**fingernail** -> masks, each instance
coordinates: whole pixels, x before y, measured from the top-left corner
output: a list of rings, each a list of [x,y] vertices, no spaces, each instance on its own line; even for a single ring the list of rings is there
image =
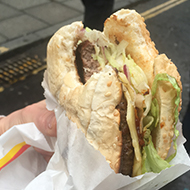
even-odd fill
[[[50,122],[48,124],[48,128],[50,129],[54,128],[56,124],[56,119],[54,115],[50,120]]]
[[[49,122],[48,124],[48,128],[51,129],[52,129],[52,126]]]

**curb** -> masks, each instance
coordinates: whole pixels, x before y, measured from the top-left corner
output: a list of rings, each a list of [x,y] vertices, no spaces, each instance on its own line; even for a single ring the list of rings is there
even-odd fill
[[[49,27],[26,35],[20,37],[1,44],[0,47],[0,59],[1,61],[16,54],[17,53],[22,51],[26,49],[39,42],[49,38],[60,28],[65,25],[69,24],[77,20],[83,20],[83,13],[80,13],[82,14],[78,16],[68,20]],[[149,1],[147,0],[116,0],[114,6],[114,12],[122,8],[126,8],[125,7],[129,8],[145,1]]]

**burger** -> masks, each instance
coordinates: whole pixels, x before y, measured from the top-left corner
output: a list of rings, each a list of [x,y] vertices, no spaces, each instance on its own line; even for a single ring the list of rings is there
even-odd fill
[[[88,28],[84,28],[82,22],[75,22],[69,25],[64,26],[57,31],[49,41],[47,49],[47,72],[49,88],[51,92],[65,111],[66,115],[84,134],[89,143],[97,150],[99,150],[115,173],[122,173],[123,175],[136,176],[148,172],[159,172],[171,166],[169,162],[175,157],[177,150],[176,140],[178,136],[178,132],[176,128],[178,117],[181,107],[181,99],[182,85],[180,80],[180,76],[174,63],[164,54],[159,54],[152,41],[143,19],[135,10],[122,9],[111,15],[105,22],[103,32]],[[168,155],[169,149],[173,149],[172,154]]]

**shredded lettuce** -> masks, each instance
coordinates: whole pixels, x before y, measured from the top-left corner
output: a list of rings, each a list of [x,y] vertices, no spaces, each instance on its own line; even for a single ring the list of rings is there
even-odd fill
[[[123,57],[123,53],[125,53],[125,45],[126,45],[128,44],[120,43],[121,45],[115,46],[115,45],[110,43],[109,47],[106,47],[105,50],[105,55],[110,65],[115,68],[119,71],[122,71],[123,70],[123,66],[125,63]],[[123,48],[123,50],[121,47],[122,44]]]
[[[139,92],[143,94],[149,89],[148,84],[147,86],[148,82],[146,76],[143,71],[134,61],[129,54],[128,57],[125,57],[125,62],[129,69],[131,78],[131,82],[135,89]]]
[[[92,30],[88,27],[86,27],[85,30],[87,32],[91,32]]]
[[[148,85],[148,81],[145,74],[141,68],[137,65],[131,57],[130,55],[126,56],[126,54],[125,50],[129,43],[124,40],[123,40],[117,45],[110,42],[106,41],[106,43],[102,43],[101,42],[102,46],[100,45],[99,41],[105,41],[105,39],[96,30],[92,30],[94,31],[87,32],[87,34],[86,34],[90,40],[90,41],[95,42],[95,41],[99,43],[98,45],[95,45],[95,55],[93,55],[93,57],[96,61],[97,59],[103,68],[107,63],[118,70],[119,71],[123,73],[125,72],[124,69],[126,66],[129,71],[130,76],[128,78],[130,77],[130,80],[131,84],[136,91],[144,95],[147,91],[149,95],[150,93],[150,89]],[[99,36],[99,39],[97,39],[97,36]]]
[[[135,89],[137,94],[141,94],[143,96],[144,100],[144,108],[142,108],[144,113],[143,112],[143,117],[145,117],[148,113],[150,109],[152,98],[150,87],[149,88],[147,78],[144,72],[134,61],[131,57],[130,55],[126,56],[125,50],[128,44],[127,42],[123,40],[117,45],[111,44],[109,47],[105,48],[105,55],[110,65],[115,68],[120,72],[124,73],[125,74],[125,78],[130,81],[131,86]],[[127,72],[127,71],[129,71],[129,76]],[[123,79],[120,81],[124,82]],[[126,70],[124,69],[127,68]],[[145,111],[144,109],[145,107]]]
[[[105,55],[110,65],[118,70],[118,71],[123,72],[124,72],[123,68],[125,64],[129,70],[131,83],[132,85],[137,91],[138,92],[143,94],[149,90],[148,82],[146,76],[143,71],[134,61],[131,57],[130,55],[126,56],[125,49],[128,44],[128,43],[123,40],[123,41],[120,42],[119,45],[115,46],[113,44],[106,48],[105,51]]]
[[[99,31],[94,29],[92,31],[90,28],[86,27],[85,31],[84,40],[87,40],[88,39],[91,43],[96,44],[100,47],[104,47],[109,45],[109,41],[102,32]]]
[[[92,54],[92,57],[93,59],[98,61],[99,62],[102,69],[104,68],[107,62],[106,58],[104,54],[104,48],[102,47],[100,48],[96,45],[94,45],[95,49],[95,54]]]

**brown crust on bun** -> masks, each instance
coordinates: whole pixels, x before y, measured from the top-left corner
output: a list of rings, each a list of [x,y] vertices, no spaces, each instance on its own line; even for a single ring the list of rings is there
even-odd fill
[[[144,18],[139,15],[135,10],[123,9],[121,9],[112,15],[105,21],[104,28],[104,32],[105,34],[110,40],[113,43],[121,42],[123,40],[127,41],[129,44],[126,48],[126,55],[130,54],[133,59],[137,65],[138,65],[142,68],[146,75],[150,86],[151,86],[154,77],[153,74],[153,66],[154,58],[158,55],[158,51],[155,47],[155,43],[151,40],[149,31],[146,28],[146,26],[144,22]]]

